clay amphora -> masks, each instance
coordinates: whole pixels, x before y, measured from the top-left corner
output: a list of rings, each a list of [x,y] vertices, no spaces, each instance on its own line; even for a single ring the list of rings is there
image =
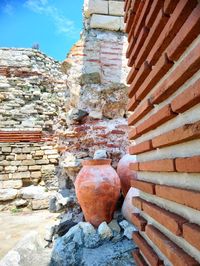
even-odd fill
[[[129,169],[129,164],[132,163],[136,162],[136,156],[134,155],[125,154],[120,160],[117,167],[117,172],[121,182],[122,192],[123,196],[125,197],[129,190],[131,186],[131,179],[136,179],[137,177],[137,173]]]
[[[80,205],[84,214],[85,220],[97,227],[105,220],[108,224],[112,219],[113,215],[116,205],[118,199],[120,195],[120,180],[115,170],[111,166],[111,160],[107,159],[100,159],[98,160],[85,160],[83,163],[83,167],[76,178],[75,185],[76,194]]]

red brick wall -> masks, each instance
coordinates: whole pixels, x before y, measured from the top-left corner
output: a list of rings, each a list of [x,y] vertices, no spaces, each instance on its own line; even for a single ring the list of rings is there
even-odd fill
[[[128,97],[129,95],[128,109],[131,113],[128,120],[130,129],[129,138],[132,142],[130,149],[130,154],[136,154],[138,162],[129,166],[138,172],[138,180],[132,181],[132,186],[140,190],[140,197],[133,199],[133,204],[141,211],[139,215],[133,215],[133,222],[139,231],[132,236],[139,249],[133,253],[137,265],[161,265],[165,264],[178,265],[200,265],[200,144],[200,10],[200,3],[196,0],[134,0],[125,0],[125,13],[126,31],[128,35],[129,45],[127,51],[128,64],[131,68],[127,78],[129,86]]]

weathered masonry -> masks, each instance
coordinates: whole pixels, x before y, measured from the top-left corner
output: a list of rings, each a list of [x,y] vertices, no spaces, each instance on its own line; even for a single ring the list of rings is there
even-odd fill
[[[0,51],[0,211],[10,204],[20,206],[28,205],[33,209],[42,209],[48,207],[48,199],[50,195],[46,190],[57,190],[58,186],[58,179],[56,175],[56,171],[58,163],[58,152],[53,146],[53,135],[55,131],[55,123],[58,119],[58,115],[64,106],[64,92],[66,89],[66,78],[60,70],[61,66],[60,63],[48,57],[39,51],[31,49],[15,49],[1,48]],[[38,191],[42,194],[42,198],[36,199],[34,193],[34,189]],[[25,195],[29,189],[29,196]]]
[[[138,162],[129,166],[138,173],[138,179],[132,182],[132,186],[139,189],[141,195],[133,200],[133,205],[140,209],[140,214],[133,215],[133,222],[140,230],[132,236],[139,249],[133,255],[138,265],[200,265],[200,130],[200,2],[195,0],[175,0],[136,1],[125,0],[125,19],[129,45],[127,51],[128,64],[131,68],[127,80],[129,87],[128,96],[129,94],[128,110],[132,112],[128,120],[130,128],[129,137],[132,142],[130,149],[130,154],[136,154]]]

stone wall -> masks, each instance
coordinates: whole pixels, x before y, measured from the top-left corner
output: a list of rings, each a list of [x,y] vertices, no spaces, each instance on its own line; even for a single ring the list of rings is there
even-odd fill
[[[144,260],[153,265],[199,265],[200,261],[200,145],[199,137],[200,133],[200,6],[199,1],[150,1],[133,1],[127,0],[125,6],[126,12],[125,19],[129,42],[129,46],[127,50],[128,64],[131,68],[127,80],[130,85],[128,94],[130,98],[128,108],[132,113],[128,120],[130,128],[129,137],[133,142],[130,148],[130,154],[136,154],[138,162],[131,165],[131,169],[137,171],[138,179],[132,182],[132,186],[139,189],[139,197],[133,200],[134,205],[140,210],[140,215],[133,215],[133,223],[138,227],[139,232],[135,233],[133,239],[140,249],[134,252],[134,257],[138,264],[144,265]]]
[[[48,207],[48,203],[49,193],[44,191],[58,190],[58,158],[59,156],[54,144],[53,137],[55,130],[55,125],[61,112],[65,112],[65,102],[64,98],[67,92],[66,87],[66,77],[61,71],[61,67],[60,63],[36,50],[28,49],[14,49],[1,48],[0,51],[0,191],[1,195],[0,200],[0,206],[2,210],[8,204],[16,206],[24,206],[28,205],[34,209]],[[24,197],[22,193],[24,189],[29,190],[29,195]]]
[[[95,28],[108,30],[113,31],[123,31],[124,29],[124,23],[123,19],[124,11],[123,7],[124,5],[124,1],[122,0],[118,1],[114,0],[115,1],[105,0],[85,0],[84,3],[84,25],[86,29],[91,29],[91,28],[95,29]]]
[[[59,125],[57,132],[58,145],[60,150],[62,150],[61,165],[68,177],[74,181],[75,177],[81,166],[81,160],[92,158],[96,149],[106,149],[113,161],[113,166],[116,167],[118,161],[125,152],[128,145],[126,112],[127,94],[126,78],[128,71],[127,62],[125,57],[125,53],[127,46],[127,39],[125,33],[117,28],[116,31],[108,24],[105,28],[101,23],[94,27],[92,23],[94,17],[98,15],[101,22],[106,17],[121,20],[123,13],[122,6],[124,2],[118,1],[100,1],[85,1],[84,8],[84,27],[81,38],[72,48],[63,64],[63,69],[65,69],[67,76],[67,84],[69,91],[68,112],[65,125]],[[114,10],[115,5],[120,7]],[[119,13],[116,13],[117,9]]]
[[[0,159],[1,172],[0,177],[2,195],[6,195],[12,190],[15,196],[10,197],[15,200],[21,197],[21,189],[34,185],[34,189],[41,188],[49,190],[57,187],[66,188],[72,188],[77,174],[81,167],[81,160],[92,158],[96,149],[106,149],[115,167],[121,156],[125,153],[128,146],[127,129],[127,116],[126,112],[127,94],[126,78],[128,70],[125,54],[127,43],[126,35],[123,31],[123,1],[112,1],[92,0],[84,2],[84,28],[80,39],[72,48],[62,65],[51,58],[36,50],[28,49],[10,49],[4,48],[0,49]],[[35,198],[40,198],[40,192],[38,196],[30,196],[29,206]],[[5,203],[1,197],[1,205],[5,207]],[[42,137],[34,139],[35,135],[39,136],[40,131]],[[29,132],[30,138],[25,135]],[[27,142],[22,142],[27,137]],[[25,153],[26,148],[30,151]],[[5,196],[5,200],[10,199]],[[45,146],[49,147],[46,151]]]

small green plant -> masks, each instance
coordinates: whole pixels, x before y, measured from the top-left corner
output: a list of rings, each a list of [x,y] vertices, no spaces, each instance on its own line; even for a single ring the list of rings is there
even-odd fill
[[[20,209],[15,207],[10,210],[12,214],[13,213],[14,215],[14,213],[18,213],[22,212],[22,209]]]

